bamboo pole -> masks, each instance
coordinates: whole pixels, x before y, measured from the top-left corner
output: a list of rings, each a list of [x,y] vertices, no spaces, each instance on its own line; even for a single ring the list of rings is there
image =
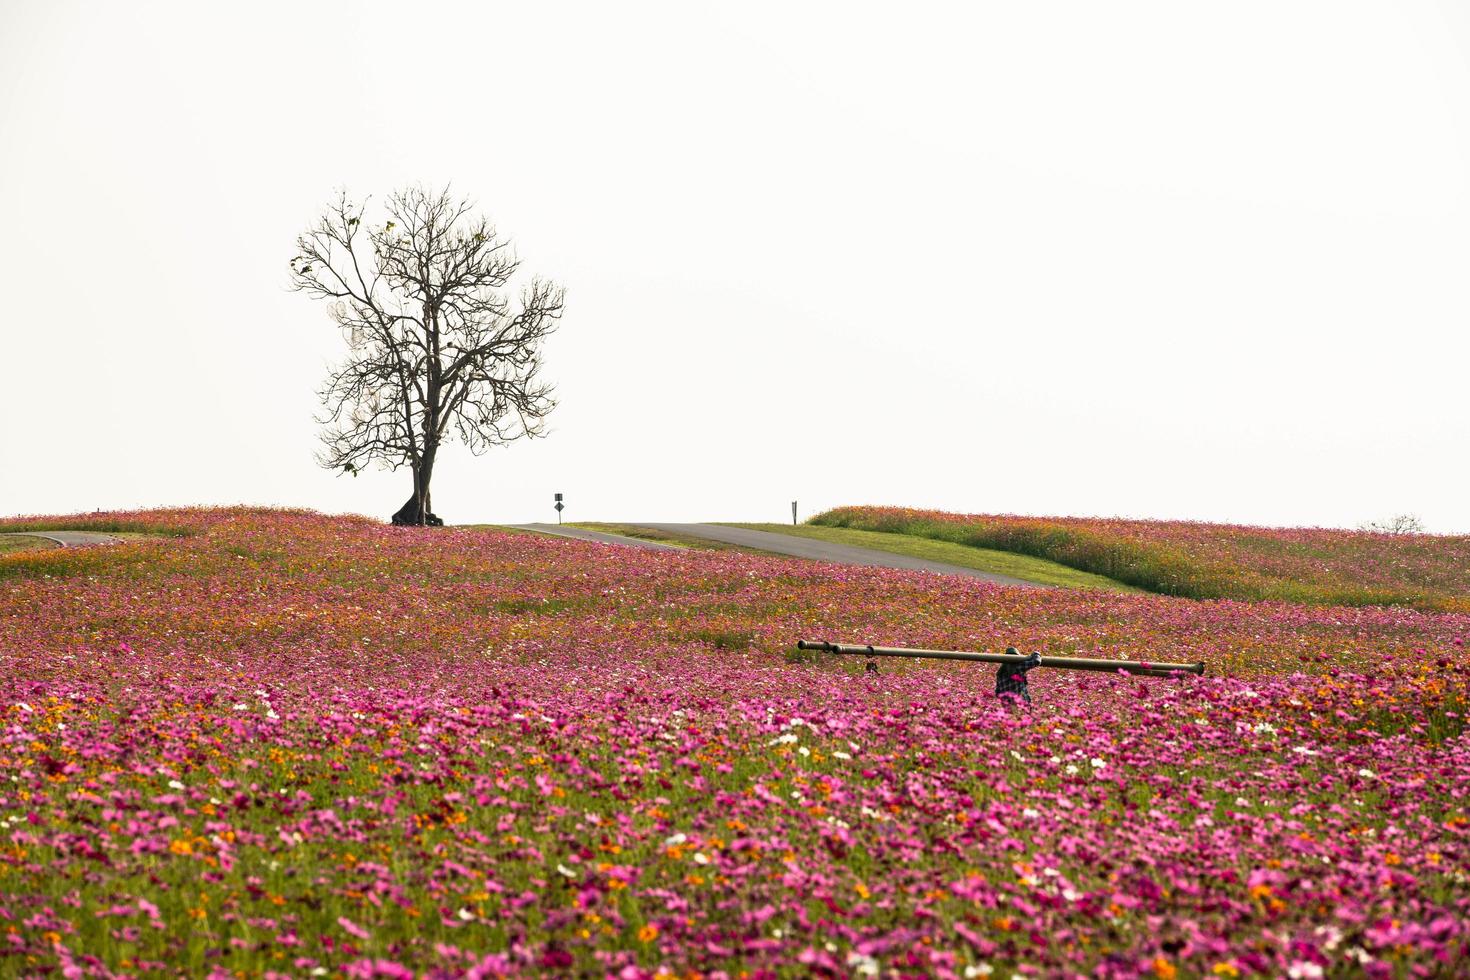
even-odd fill
[[[855,656],[953,660],[1002,664],[1024,662],[1028,657],[1018,655],[909,648],[893,648],[801,640],[796,644],[799,649]],[[1181,673],[1204,674],[1204,662],[1188,664],[1088,658],[1044,656],[1040,660],[1040,666],[1070,669],[1111,672],[1126,671],[1134,675],[1167,677]]]

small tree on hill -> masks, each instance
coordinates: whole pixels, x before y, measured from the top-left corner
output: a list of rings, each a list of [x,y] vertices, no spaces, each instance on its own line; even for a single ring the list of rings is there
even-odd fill
[[[505,292],[520,262],[485,218],[472,215],[469,201],[417,188],[396,192],[385,201],[381,223],[368,225],[365,208],[342,195],[297,242],[297,253],[290,263],[294,290],[326,301],[348,344],[349,356],[329,377],[319,393],[325,408],[321,465],[353,475],[374,460],[392,470],[407,465],[413,473],[413,493],[392,518],[394,524],[443,524],[431,511],[430,485],[439,448],[456,435],[474,454],[519,438],[544,435],[544,420],[555,405],[552,386],[539,380],[542,342],[555,329],[562,312],[564,291],[548,281],[530,279],[514,301]]]
[[[1424,526],[1417,516],[1410,514],[1401,514],[1383,522],[1371,521],[1359,525],[1360,530],[1397,536],[1423,534]]]

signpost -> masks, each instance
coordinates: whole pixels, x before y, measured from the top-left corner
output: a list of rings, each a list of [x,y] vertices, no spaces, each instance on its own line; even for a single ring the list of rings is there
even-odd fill
[[[554,505],[557,512],[558,524],[562,524],[562,512],[564,508],[563,497],[563,493],[557,491],[554,495],[555,504]]]
[[[792,521],[794,527],[797,523],[797,501],[791,501],[792,515]]]

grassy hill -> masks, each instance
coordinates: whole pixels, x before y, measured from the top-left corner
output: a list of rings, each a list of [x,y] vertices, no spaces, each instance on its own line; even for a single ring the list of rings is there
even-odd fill
[[[930,560],[1016,578],[1026,582],[1055,587],[1123,592],[1145,591],[1104,577],[1031,556],[906,535],[866,531],[842,527],[765,523],[731,522],[725,525],[820,540]],[[776,556],[774,552],[716,541],[688,533],[678,534],[665,530],[621,523],[579,522],[575,526],[691,549],[729,551]]]
[[[1042,558],[1014,552],[980,547],[938,539],[845,527],[764,523],[740,523],[731,525],[867,548],[970,568],[985,572],[1008,576],[1027,582],[1062,588],[1087,589],[1127,593],[1145,591],[1109,578]]]
[[[27,535],[6,534],[0,537],[0,555],[22,551],[28,551],[45,550],[57,547],[55,543],[46,539]]]
[[[1403,605],[1438,611],[1470,612],[1470,536],[1403,535],[1316,528],[1272,528],[1173,521],[969,515],[891,507],[843,507],[812,517],[811,525],[900,534],[1038,557],[1162,594],[1204,599],[1278,600],[1329,605]]]
[[[412,528],[305,512],[225,509],[122,514],[105,519],[152,535],[114,545],[0,555],[0,922],[0,976],[172,972],[182,975],[513,976],[1103,975],[1219,976],[1350,975],[1460,975],[1465,964],[1466,762],[1470,616],[1395,608],[1196,601],[1094,590],[1000,588],[978,580],[706,550],[648,551],[496,530]],[[1024,649],[1209,663],[1207,676],[1162,679],[1043,670],[1026,712],[996,702],[993,670],[966,664],[888,664],[869,675],[858,658],[794,655],[797,637],[936,647]],[[1308,945],[1329,921],[1341,939]]]

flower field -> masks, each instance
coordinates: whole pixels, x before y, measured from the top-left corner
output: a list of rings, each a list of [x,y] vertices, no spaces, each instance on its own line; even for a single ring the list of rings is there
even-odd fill
[[[974,580],[709,552],[651,552],[484,530],[391,528],[360,519],[238,508],[56,519],[55,525],[183,533],[117,546],[0,555],[0,975],[470,977],[523,976],[1454,976],[1470,967],[1470,861],[1469,614],[1398,607],[1301,605],[997,587]],[[796,654],[796,638],[1208,662],[1207,676],[1173,679],[1036,671],[1030,713],[996,704],[991,670],[956,664],[863,665]]]
[[[1316,528],[1269,528],[1174,521],[970,515],[887,507],[843,507],[815,516],[813,524],[908,534],[1041,557],[1163,594],[1203,599],[1224,598],[1344,605],[1393,604],[1442,611],[1470,612],[1470,536],[1404,535]]]

